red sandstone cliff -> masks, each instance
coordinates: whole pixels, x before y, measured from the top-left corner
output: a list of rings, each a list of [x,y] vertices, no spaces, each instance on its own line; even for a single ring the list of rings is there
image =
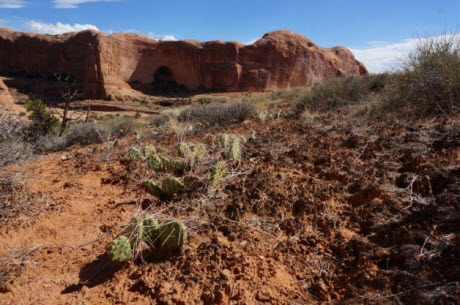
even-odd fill
[[[14,104],[12,96],[11,96],[7,87],[0,78],[0,107],[5,106],[9,106]]]
[[[328,77],[344,75],[360,75],[368,73],[364,65],[357,61],[349,50],[343,47],[338,47],[327,49],[319,47],[304,36],[285,30],[269,33],[252,45],[246,45],[236,42],[224,42],[220,41],[200,42],[192,40],[178,41],[156,41],[145,36],[134,34],[121,33],[110,35],[91,30],[75,33],[69,33],[55,36],[15,32],[4,28],[0,28],[0,74],[11,77],[8,86],[18,86],[25,90],[31,90],[45,94],[56,89],[52,77],[54,73],[71,73],[75,75],[88,98],[114,98],[119,97],[133,89],[146,91],[164,78],[185,86],[191,90],[206,89],[227,91],[246,90],[261,91],[307,85]]]

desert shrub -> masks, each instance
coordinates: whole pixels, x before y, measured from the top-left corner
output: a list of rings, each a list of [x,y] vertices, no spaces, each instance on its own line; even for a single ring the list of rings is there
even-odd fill
[[[65,141],[67,146],[71,146],[76,144],[83,145],[88,145],[92,144],[103,143],[105,139],[105,136],[107,132],[105,128],[93,122],[78,122],[71,125],[70,126],[65,136]]]
[[[253,104],[244,102],[238,102],[236,103],[216,103],[201,105],[191,106],[185,109],[179,114],[178,119],[180,122],[189,121],[196,121],[208,125],[223,125],[233,123],[242,122],[250,117],[255,116],[257,112]]]
[[[151,120],[151,124],[156,127],[161,127],[169,124],[172,120],[171,116],[166,113],[162,113],[160,114],[154,115]]]
[[[37,139],[35,143],[35,148],[40,152],[54,152],[63,150],[67,148],[67,141],[65,136],[59,136],[55,134],[48,134]]]
[[[390,77],[388,86],[383,92],[379,106],[381,109],[392,110],[400,114],[411,115],[419,117],[433,114],[450,113],[454,109],[458,108],[460,104],[460,40],[458,35],[445,35],[437,37],[419,39],[415,49],[403,61],[403,68],[397,71]]]
[[[55,131],[59,124],[59,120],[53,116],[51,112],[49,112],[45,104],[40,100],[29,100],[25,105],[26,109],[30,113],[28,117],[31,122],[30,123],[27,129],[27,138],[32,141],[36,141],[39,137],[44,136],[51,133]]]
[[[110,138],[112,137],[119,138],[129,135],[133,133],[140,127],[139,123],[136,123],[132,117],[126,116],[115,116],[110,118],[109,118],[100,122],[101,125],[104,126],[107,133],[107,137]]]
[[[373,92],[378,92],[384,87],[386,75],[366,75],[368,76],[357,77],[353,76],[343,77],[329,78],[310,86],[307,90],[303,89],[296,89],[297,96],[295,102],[296,112],[300,113],[306,110],[310,112],[325,112],[359,102],[367,97]]]
[[[17,116],[12,114],[7,108],[0,108],[0,167],[7,165],[14,162],[27,159],[32,155],[33,151],[31,145],[23,141],[23,133],[26,128],[27,130],[27,125],[20,120]]]

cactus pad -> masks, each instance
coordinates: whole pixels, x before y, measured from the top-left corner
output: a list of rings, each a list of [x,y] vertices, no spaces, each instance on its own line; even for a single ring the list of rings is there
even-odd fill
[[[170,196],[174,194],[174,193],[178,193],[184,186],[182,182],[180,182],[177,178],[173,177],[167,177],[163,179],[161,188],[164,194],[168,196]]]
[[[144,156],[147,157],[154,155],[156,152],[156,150],[154,146],[149,144],[150,145],[145,146],[144,151]]]
[[[212,187],[216,187],[220,182],[223,177],[225,170],[225,163],[223,162],[219,162],[213,169],[211,175],[211,185]]]
[[[229,136],[227,134],[223,133],[224,134],[219,134],[217,137],[217,139],[219,146],[223,148],[227,148],[229,143]]]
[[[149,180],[145,180],[142,185],[144,186],[149,193],[155,196],[157,196],[159,197],[163,195],[163,191],[162,190],[158,185],[153,182]]]
[[[157,172],[161,171],[162,169],[161,161],[159,157],[155,155],[150,155],[147,160],[147,165],[148,163],[149,168]]]
[[[137,160],[142,158],[141,152],[136,148],[135,147],[131,147],[128,152],[129,156],[131,160]]]
[[[238,161],[238,158],[239,160],[241,150],[240,149],[240,143],[239,139],[235,139],[232,144],[230,148],[229,153],[230,158],[234,160],[234,161]]]
[[[171,169],[171,163],[169,159],[165,157],[162,157],[161,160],[161,170],[164,171],[170,171]]]
[[[124,229],[121,234],[124,236],[128,237],[129,240],[133,249],[137,248],[140,244],[143,237],[144,232],[143,228],[143,224],[142,220],[136,217],[133,217],[130,221],[129,223]]]
[[[122,262],[130,260],[132,257],[132,252],[131,245],[129,239],[125,236],[120,236],[112,241],[110,245],[108,250],[108,254],[112,260],[112,261],[117,262]]]
[[[193,150],[193,154],[195,158],[196,161],[198,161],[202,159],[206,154],[206,150],[203,144],[198,144],[194,146]]]
[[[168,220],[160,226],[158,236],[158,245],[162,252],[170,253],[178,251],[182,247],[185,242],[187,238],[187,231],[185,226],[180,221],[176,221]]]
[[[144,240],[148,245],[153,246],[157,240],[158,238],[159,228],[158,223],[155,219],[151,218],[144,218],[143,222],[144,232]]]
[[[192,152],[190,146],[186,143],[183,142],[178,145],[178,150],[179,156],[183,157],[187,157],[191,155]]]

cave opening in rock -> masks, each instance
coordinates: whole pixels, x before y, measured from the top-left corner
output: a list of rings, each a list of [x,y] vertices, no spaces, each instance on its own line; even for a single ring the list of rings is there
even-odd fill
[[[155,72],[153,76],[153,92],[157,94],[164,94],[168,95],[172,94],[174,95],[186,91],[186,87],[178,83],[175,78],[173,74],[169,68],[165,66],[160,66]]]
[[[156,70],[154,74],[154,83],[158,84],[171,83],[177,83],[175,80],[173,75],[170,69],[165,66],[162,66]]]

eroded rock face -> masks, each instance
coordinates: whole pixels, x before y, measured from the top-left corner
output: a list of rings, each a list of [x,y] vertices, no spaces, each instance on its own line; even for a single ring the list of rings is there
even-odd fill
[[[7,87],[0,78],[0,107],[5,106],[9,106],[14,104],[12,96],[11,96]]]
[[[269,33],[252,45],[246,45],[236,42],[224,42],[220,41],[200,42],[192,40],[176,41],[157,41],[141,35],[124,33],[108,35],[92,30],[64,34],[55,36],[15,32],[1,27],[0,32],[0,74],[13,78],[8,85],[43,93],[54,93],[57,89],[57,85],[53,80],[54,73],[70,73],[76,76],[87,98],[119,99],[133,90],[148,92],[163,85],[178,84],[191,90],[206,89],[224,91],[261,91],[307,85],[328,77],[344,75],[362,75],[368,73],[364,65],[357,61],[349,50],[343,47],[321,48],[302,35],[285,30]]]

